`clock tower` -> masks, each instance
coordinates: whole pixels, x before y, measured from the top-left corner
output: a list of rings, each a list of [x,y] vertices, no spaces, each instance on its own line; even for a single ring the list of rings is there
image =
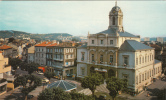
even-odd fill
[[[122,30],[123,32],[123,13],[121,9],[119,9],[121,8],[117,6],[117,2],[116,2],[114,7],[112,9],[109,14],[109,28],[108,26],[109,30],[111,28],[116,29],[116,30],[121,32]]]

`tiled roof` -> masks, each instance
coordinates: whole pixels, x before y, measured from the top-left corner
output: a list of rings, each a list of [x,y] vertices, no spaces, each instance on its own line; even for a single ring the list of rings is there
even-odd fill
[[[87,48],[87,44],[84,44],[78,47],[79,48]]]
[[[64,90],[64,91],[68,91],[71,90],[76,89],[76,85],[73,83],[62,80],[59,80],[59,81],[51,83],[52,84],[48,84],[47,88],[51,88],[58,87]]]
[[[112,28],[105,30],[101,32],[95,34],[100,34],[101,33],[106,34],[110,34],[114,36],[116,35],[116,30],[114,29],[110,29]],[[124,31],[125,32],[118,32],[120,37],[137,37],[138,39],[138,37],[128,32]]]
[[[5,45],[4,45],[0,47],[0,49],[11,49],[12,47]]]
[[[51,42],[47,42],[45,41],[39,44],[36,44],[35,47],[44,47],[50,44],[51,44]]]
[[[134,40],[125,40],[125,42],[121,45],[120,50],[123,51],[132,51],[141,50],[150,49],[154,49],[151,47],[146,45]]]
[[[48,47],[57,46],[57,43],[52,44],[48,45]]]

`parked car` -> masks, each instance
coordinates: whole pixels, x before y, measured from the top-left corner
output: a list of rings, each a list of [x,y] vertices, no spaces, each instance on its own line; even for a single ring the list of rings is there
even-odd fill
[[[48,83],[50,81],[46,78],[43,78],[42,81],[44,83]]]
[[[38,73],[39,75],[43,75],[45,73],[39,72]]]

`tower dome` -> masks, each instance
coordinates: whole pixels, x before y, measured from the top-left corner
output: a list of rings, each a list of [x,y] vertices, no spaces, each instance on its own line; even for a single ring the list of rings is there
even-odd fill
[[[113,28],[117,30],[118,31],[123,31],[123,13],[120,7],[118,6],[117,5],[117,1],[114,7],[113,7],[109,13],[109,27],[107,28]]]

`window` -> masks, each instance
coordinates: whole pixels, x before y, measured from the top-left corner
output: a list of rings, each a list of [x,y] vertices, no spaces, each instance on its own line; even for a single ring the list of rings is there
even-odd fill
[[[81,61],[84,61],[84,51],[82,54]]]
[[[71,58],[73,58],[72,54],[71,53]]]
[[[60,48],[59,51],[60,53]]]
[[[149,54],[148,56],[148,63],[149,61]]]
[[[62,48],[61,51],[62,53]]]
[[[150,56],[150,62],[151,60],[151,54]]]
[[[103,40],[101,40],[101,44],[103,44]]]
[[[52,49],[50,49],[51,54],[52,53]]]
[[[153,59],[153,54],[152,56],[152,61]]]
[[[43,59],[43,55],[42,53],[42,57]]]
[[[66,62],[66,65],[68,65],[68,62]]]
[[[138,58],[136,58],[136,65],[138,65]]]
[[[145,73],[145,81],[147,78],[147,73]]]
[[[49,52],[49,49],[46,50]]]
[[[140,58],[139,61],[140,59],[139,63],[141,64],[141,56]]]
[[[125,56],[124,59],[124,65],[128,65],[128,57]]]
[[[43,49],[42,50],[43,52]]]
[[[55,51],[56,53],[56,48]]]
[[[103,55],[100,55],[100,64],[104,63],[103,62]]]
[[[158,74],[159,72],[159,66],[158,68]]]
[[[92,44],[94,44],[94,40],[92,40]]]
[[[94,62],[94,54],[92,54],[92,62]]]
[[[145,64],[147,61],[147,54],[145,57]]]
[[[142,81],[144,81],[144,74],[142,74]]]
[[[110,45],[113,45],[113,40],[110,40]]]
[[[150,78],[151,76],[151,70],[149,71],[150,73]]]
[[[113,17],[113,21],[112,25],[115,25],[115,17]]]
[[[114,63],[113,62],[113,55],[110,55],[110,64]]]
[[[141,73],[139,76],[139,83],[141,83]]]
[[[153,69],[152,71],[152,77],[153,75]]]
[[[138,76],[136,76],[136,84],[138,84]]]
[[[144,57],[142,57],[142,63],[144,63]]]
[[[85,70],[86,69],[82,68],[82,75],[85,75]]]
[[[67,60],[68,59],[68,55],[66,55]]]

